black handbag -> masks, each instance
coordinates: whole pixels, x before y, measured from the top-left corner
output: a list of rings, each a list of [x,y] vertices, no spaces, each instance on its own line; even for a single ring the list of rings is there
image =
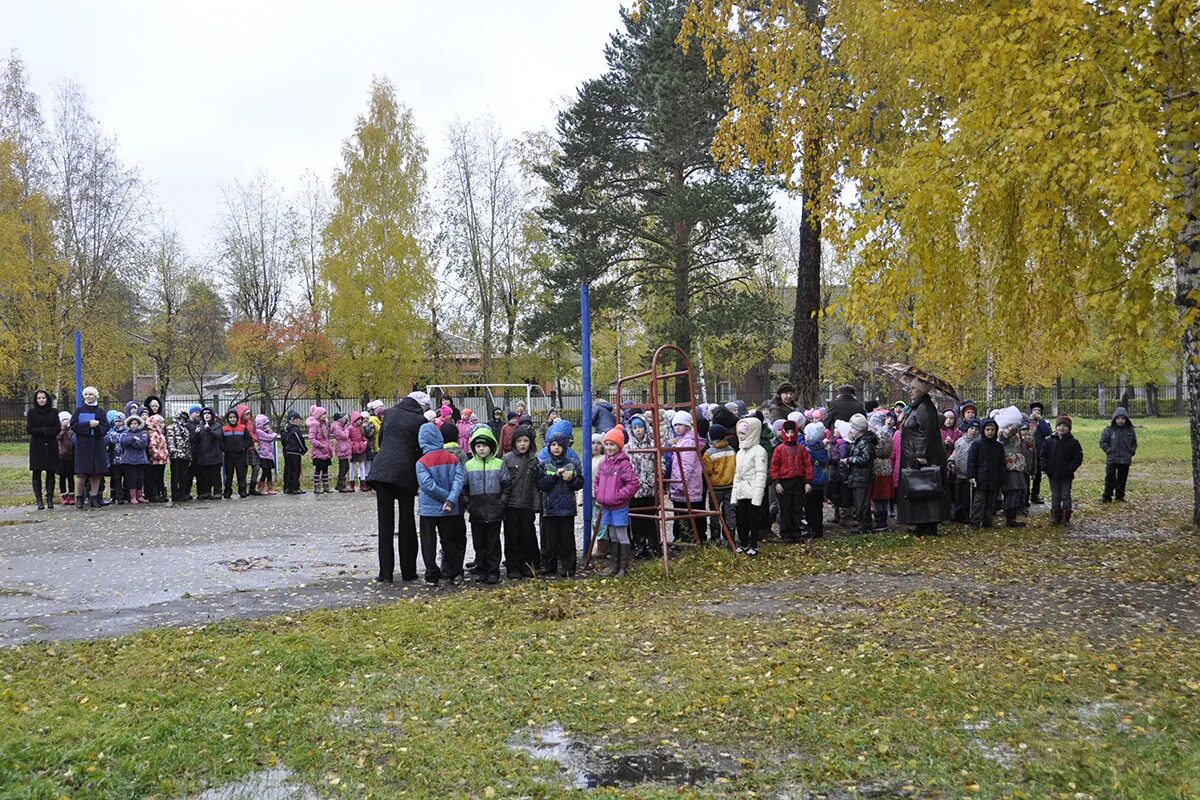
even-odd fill
[[[925,499],[939,496],[943,490],[941,468],[936,466],[926,466],[917,468],[906,468],[901,471],[901,489],[904,497],[911,499]]]

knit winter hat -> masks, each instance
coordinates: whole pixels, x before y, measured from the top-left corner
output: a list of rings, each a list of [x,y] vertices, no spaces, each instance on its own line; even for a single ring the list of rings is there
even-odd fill
[[[469,408],[465,408],[461,410],[460,418],[464,420],[471,418],[473,415],[473,410]]]
[[[728,435],[728,431],[724,426],[717,423],[710,424],[709,433],[709,440],[715,442],[726,439]]]
[[[453,423],[440,425],[444,444],[457,443],[459,436],[457,428]]]
[[[860,413],[856,413],[850,418],[849,422],[852,429],[860,433],[867,430],[868,426],[868,422],[865,416]]]
[[[333,414],[332,421],[339,421],[344,418],[343,412],[338,411]]]
[[[202,407],[199,405],[193,405],[188,408],[186,413],[189,415],[193,413],[199,413],[202,411]]]
[[[520,415],[515,411],[509,411],[507,414],[506,419],[510,421],[514,419],[518,419]]]
[[[793,441],[796,439],[798,427],[795,421],[789,419],[789,420],[783,422],[780,430],[781,436],[787,441]]]
[[[602,444],[604,439],[604,435],[597,432],[592,434],[591,438],[591,442],[593,446],[597,445]]]
[[[616,444],[618,448],[623,448],[625,444],[624,426],[617,425],[603,436],[603,442],[612,442]]]
[[[60,423],[70,420],[72,416],[70,412],[63,411],[58,413],[58,418]]]
[[[1073,426],[1072,418],[1068,414],[1063,414],[1058,417],[1056,421],[1056,425],[1066,425],[1070,431]]]
[[[290,421],[296,419],[300,419],[301,415],[297,411],[293,410],[289,410],[287,414],[287,419]]]
[[[965,425],[967,429],[975,428],[978,429],[982,427],[981,421],[977,419],[973,419],[966,422]]]
[[[144,424],[142,418],[137,415],[130,415],[127,419],[127,426],[132,427],[140,427]]]
[[[431,408],[430,410],[426,410],[423,414],[424,418],[429,422],[436,422],[437,416]]]
[[[804,433],[806,441],[812,444],[815,444],[825,439],[827,430],[822,422],[814,421],[805,426]]]
[[[376,399],[371,401],[367,405],[367,410],[373,411],[384,406],[383,400]]]
[[[406,396],[414,400],[420,405],[425,408],[431,408],[431,401],[429,395],[422,391],[415,391]]]
[[[673,415],[671,422],[672,426],[677,425],[683,425],[689,428],[694,428],[694,422],[692,416],[688,411],[680,410]]]
[[[534,445],[535,438],[533,429],[527,425],[520,425],[515,428],[512,438],[513,445],[520,438],[526,438],[529,440],[531,448]]]

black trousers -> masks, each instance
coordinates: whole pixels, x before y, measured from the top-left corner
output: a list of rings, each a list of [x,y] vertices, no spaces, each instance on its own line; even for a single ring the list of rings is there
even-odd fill
[[[284,453],[283,488],[285,492],[297,492],[300,488],[300,479],[302,454]]]
[[[541,541],[542,567],[545,572],[550,573],[560,570],[569,576],[574,576],[577,566],[577,555],[575,545],[575,516],[550,516],[542,514]]]
[[[971,509],[971,490],[968,478],[956,478],[954,500],[952,507],[952,522],[966,523],[970,521]]]
[[[808,493],[804,495],[804,503],[805,517],[808,527],[808,535],[813,538],[819,538],[823,536],[824,493],[824,486],[813,485]]]
[[[150,496],[146,499],[157,500],[166,500],[166,494],[164,485],[166,466],[165,464],[151,464],[146,467],[146,480],[145,487],[146,491]]]
[[[192,472],[190,460],[172,459],[171,464],[171,500],[180,500],[190,495]]]
[[[972,526],[991,527],[992,521],[992,512],[995,506],[998,493],[998,489],[983,489],[976,486],[971,504],[970,522]]]
[[[74,486],[73,479],[74,467],[72,459],[60,459],[57,472],[59,479],[59,488],[60,494],[68,494],[74,492]]]
[[[378,554],[380,567],[379,577],[389,581],[393,579],[395,563],[394,537],[398,539],[399,555],[401,576],[403,580],[415,580],[417,576],[416,561],[418,548],[416,524],[414,517],[415,493],[408,492],[393,484],[378,482],[374,484],[377,506]],[[395,510],[399,505],[399,517]]]
[[[509,577],[534,577],[540,560],[540,556],[535,526],[535,512],[531,509],[509,507],[505,509],[504,527],[504,558],[506,571]]]
[[[138,464],[127,464],[122,467],[125,490],[142,490],[145,476],[146,465]]]
[[[350,458],[338,458],[338,469],[336,479],[336,489],[340,490],[345,488],[350,465]]]
[[[788,478],[773,482],[782,487],[782,492],[776,491],[779,514],[780,536],[786,541],[797,541],[801,535],[801,521],[805,516],[806,509],[804,488],[805,482],[803,478]]]
[[[425,568],[425,579],[429,582],[435,582],[441,579],[451,580],[462,576],[466,540],[461,515],[452,516],[432,517],[420,516],[420,549]],[[440,569],[437,562],[439,536],[441,541],[442,563]]]
[[[109,469],[110,489],[113,502],[124,503],[128,501],[128,488],[125,484],[124,479],[124,465],[112,464]]]
[[[275,468],[275,461],[272,459],[264,459],[260,458],[261,480],[271,482],[274,480]]]
[[[1130,466],[1129,464],[1106,464],[1103,500],[1111,500],[1114,496],[1118,500],[1124,500]]]
[[[43,496],[43,471],[45,474],[45,491],[52,501],[55,488],[55,473],[50,470],[34,470],[32,473],[32,486],[36,498],[40,501]]]
[[[1043,474],[1039,464],[1032,476],[1032,480],[1031,499],[1036,498],[1040,500],[1041,499],[1040,492]]]
[[[858,529],[860,533],[870,533],[873,528],[872,509],[870,497],[871,485],[856,485],[852,487]]]
[[[226,454],[224,464],[224,497],[229,498],[232,493],[232,484],[235,477],[237,482],[238,494],[243,497],[247,494],[246,484],[247,470],[247,460],[245,455],[236,456]]]
[[[657,554],[661,554],[661,545],[658,534],[656,520],[638,517],[630,514],[631,540],[635,552],[642,551],[651,551]],[[631,512],[640,509],[651,509],[656,505],[654,496],[639,498],[633,498],[630,502]]]
[[[738,538],[741,548],[756,548],[758,541],[758,521],[762,506],[754,506],[749,498],[738,499],[735,512]]]
[[[219,497],[221,492],[221,465],[199,465],[195,467],[197,474],[197,495],[210,498]]]
[[[501,520],[476,522],[471,520],[472,537],[476,548],[476,570],[478,574],[485,576],[494,576],[499,577],[501,562]]]

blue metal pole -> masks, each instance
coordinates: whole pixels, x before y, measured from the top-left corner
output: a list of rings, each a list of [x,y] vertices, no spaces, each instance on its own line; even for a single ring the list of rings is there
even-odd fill
[[[589,285],[585,282],[580,287],[581,321],[582,420],[583,438],[580,450],[584,480],[583,495],[583,552],[588,553],[591,544],[593,513],[591,464],[592,408],[590,321]]]
[[[82,338],[80,330],[75,330],[74,335],[75,359],[75,370],[76,408],[81,407],[83,403],[83,372],[82,349]]]

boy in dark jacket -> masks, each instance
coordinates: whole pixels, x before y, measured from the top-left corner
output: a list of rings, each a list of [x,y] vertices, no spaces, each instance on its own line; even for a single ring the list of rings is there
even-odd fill
[[[997,495],[1006,478],[1006,462],[1004,445],[998,440],[998,423],[989,417],[982,425],[983,435],[969,447],[967,463],[967,474],[972,493],[970,523],[972,528],[991,527],[991,518]]]
[[[284,456],[284,470],[283,481],[285,494],[305,494],[306,490],[300,488],[302,458],[308,450],[303,431],[299,424],[301,417],[299,413],[293,410],[288,412],[282,438],[282,445]]]
[[[233,480],[236,474],[239,498],[248,497],[246,483],[248,459],[247,452],[251,444],[250,433],[236,410],[229,410],[225,416],[226,422],[222,429],[223,438],[222,447],[224,458],[224,487],[223,498],[231,499]]]
[[[849,474],[846,486],[853,494],[853,501],[859,533],[864,535],[873,532],[872,510],[870,492],[874,479],[873,470],[877,437],[870,429],[866,417],[862,414],[854,414],[850,420],[850,448],[845,460],[849,468]],[[881,526],[886,527],[886,517],[880,521]]]
[[[1101,434],[1099,442],[1101,450],[1106,454],[1106,465],[1104,489],[1101,502],[1110,502],[1115,495],[1116,502],[1124,502],[1126,486],[1130,466],[1137,449],[1137,437],[1125,407],[1118,407],[1114,412],[1111,423]]]
[[[507,575],[511,578],[530,578],[535,576],[540,558],[534,522],[535,516],[540,509],[540,495],[537,489],[537,476],[539,465],[534,454],[534,434],[529,426],[519,426],[511,434],[511,451],[504,454],[501,482],[504,508],[504,551]]]
[[[574,521],[577,508],[575,492],[583,487],[582,468],[578,458],[569,453],[570,438],[566,433],[557,432],[551,436],[547,445],[547,459],[540,462],[537,484],[542,493],[542,572],[550,575],[557,569],[559,577],[569,577],[575,574],[577,559],[575,544]]]
[[[444,448],[442,432],[432,423],[426,423],[418,430],[418,440],[424,454],[416,463],[420,525],[421,551],[425,566],[425,582],[436,587],[443,576],[453,584],[461,583],[465,548],[465,536],[453,522],[459,515],[459,501],[465,482],[465,470],[456,457]],[[440,571],[437,562],[437,547],[439,534],[442,546],[442,565]]]
[[[222,426],[211,409],[205,407],[200,413],[200,419],[193,451],[193,462],[197,467],[199,478],[197,499],[219,499],[221,490],[221,466],[223,459],[222,449],[223,433]]]
[[[468,444],[474,456],[466,464],[467,489],[473,544],[475,549],[477,581],[494,585],[500,582],[501,546],[501,526],[504,515],[501,481],[504,463],[496,456],[498,445],[495,436],[487,426],[482,425],[473,430]]]
[[[813,472],[811,456],[805,446],[798,441],[798,430],[796,422],[787,419],[781,427],[781,444],[773,450],[770,461],[770,476],[778,499],[780,536],[786,542],[797,542],[802,538],[805,494],[811,491]]]
[[[1051,492],[1051,524],[1070,525],[1073,507],[1071,492],[1074,475],[1083,462],[1083,454],[1081,443],[1072,436],[1072,419],[1064,414],[1057,418],[1055,432],[1044,440],[1040,456],[1040,463],[1043,471],[1049,480]]]

